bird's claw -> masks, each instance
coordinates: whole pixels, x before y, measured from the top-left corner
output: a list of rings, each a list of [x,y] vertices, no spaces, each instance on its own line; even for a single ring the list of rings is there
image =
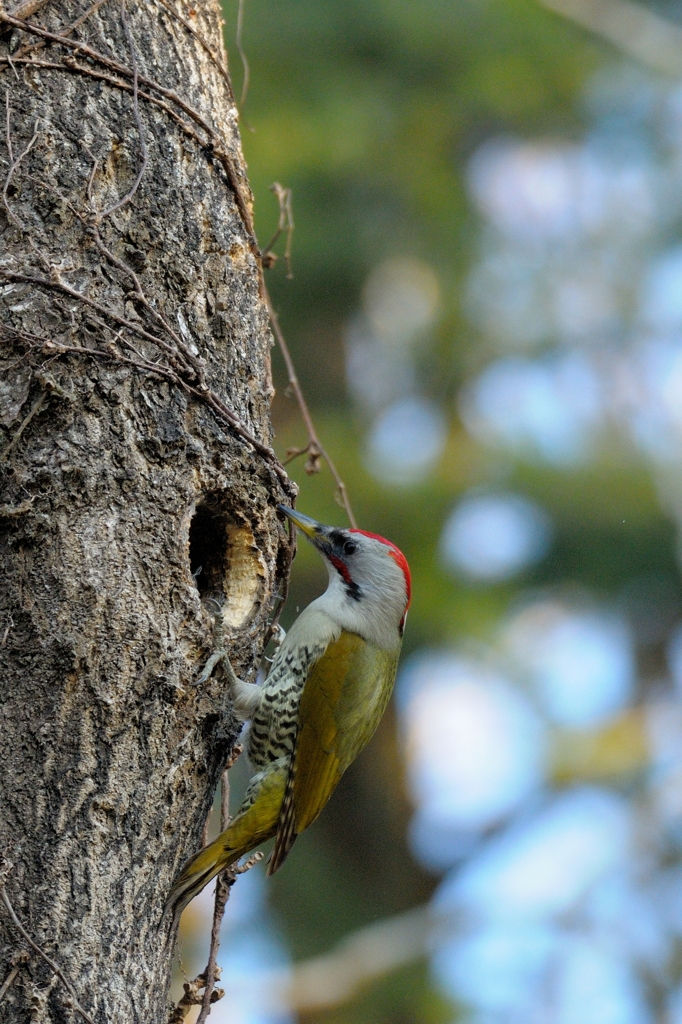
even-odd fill
[[[281,625],[278,624],[273,628],[272,639],[275,650],[277,652],[286,637],[286,633]]]
[[[228,676],[232,679],[235,675],[227,657],[227,652],[224,648],[223,643],[223,621],[221,604],[215,598],[208,598],[216,607],[216,613],[213,619],[213,638],[215,650],[208,659],[197,681],[198,685],[206,682],[211,675],[217,665],[222,662],[227,668]]]
[[[214,670],[217,664],[221,662],[226,662],[229,664],[226,651],[222,649],[216,651],[210,656],[205,664],[201,674],[196,682],[200,685],[206,682]]]

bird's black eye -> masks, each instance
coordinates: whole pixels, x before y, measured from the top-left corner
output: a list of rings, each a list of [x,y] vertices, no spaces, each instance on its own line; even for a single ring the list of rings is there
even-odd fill
[[[349,556],[355,553],[357,549],[357,544],[353,541],[349,540],[344,543],[343,547],[343,551],[344,555]]]

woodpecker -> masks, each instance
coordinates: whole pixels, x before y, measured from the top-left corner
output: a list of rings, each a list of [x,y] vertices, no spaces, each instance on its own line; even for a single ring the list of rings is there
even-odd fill
[[[247,743],[248,758],[255,770],[237,815],[215,841],[197,853],[185,865],[170,894],[166,907],[176,917],[217,873],[274,835],[275,841],[267,872],[270,876],[282,866],[297,836],[317,818],[345,771],[372,737],[392,693],[411,592],[410,570],[403,554],[394,544],[380,536],[360,530],[326,526],[281,504],[279,508],[314,545],[326,563],[330,580],[326,591],[301,612],[280,646],[264,684],[260,685],[239,681],[222,652],[236,715],[251,722]],[[219,655],[214,655],[207,665],[213,667]]]

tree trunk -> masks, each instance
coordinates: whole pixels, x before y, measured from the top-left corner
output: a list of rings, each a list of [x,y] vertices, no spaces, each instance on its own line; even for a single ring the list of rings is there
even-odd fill
[[[275,503],[292,499],[291,486],[270,448],[269,333],[234,103],[226,70],[218,0],[199,0],[191,11],[176,0],[71,0],[59,3],[26,0],[13,8],[32,25],[0,12],[0,99],[8,98],[0,232],[0,634],[2,741],[0,748],[0,848],[7,896],[27,932],[60,967],[88,1015],[101,1024],[160,1024],[167,1020],[171,952],[167,925],[160,926],[164,899],[183,860],[197,849],[215,786],[238,732],[222,682],[213,678],[200,687],[196,679],[212,645],[212,616],[219,606],[233,664],[252,679],[269,636],[269,617],[288,573],[289,545]],[[80,1018],[63,983],[26,941],[0,902],[0,961],[1,1021],[63,1023]]]

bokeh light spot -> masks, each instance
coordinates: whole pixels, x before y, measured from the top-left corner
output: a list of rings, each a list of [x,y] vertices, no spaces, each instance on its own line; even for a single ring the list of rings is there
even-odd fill
[[[601,610],[568,608],[556,601],[543,601],[531,605],[512,617],[505,630],[504,641],[521,668],[534,684],[548,716],[559,724],[571,727],[595,726],[605,721],[624,707],[632,695],[635,667],[630,631],[621,617]]]
[[[379,479],[389,483],[405,484],[414,483],[428,475],[441,455],[447,435],[447,426],[444,416],[435,403],[417,397],[401,400],[391,405],[378,416],[369,433],[366,458],[369,470]]]
[[[427,822],[437,822],[467,830],[482,828],[508,812],[540,785],[544,768],[545,738],[542,723],[527,698],[504,679],[466,659],[445,655],[414,658],[401,673],[400,682],[402,718],[408,762],[408,778],[412,795]]]
[[[540,560],[548,550],[552,532],[549,517],[540,506],[523,496],[509,493],[494,494],[473,494],[465,497],[454,510],[446,523],[441,540],[441,553],[446,563],[461,574],[474,580],[491,581],[505,580]]]
[[[486,920],[540,920],[568,912],[596,881],[623,863],[628,854],[631,810],[623,799],[608,791],[586,787],[569,792],[556,798],[548,808],[529,821],[511,828],[488,844],[487,848],[461,871],[445,880],[437,898],[437,906],[458,908]]]

